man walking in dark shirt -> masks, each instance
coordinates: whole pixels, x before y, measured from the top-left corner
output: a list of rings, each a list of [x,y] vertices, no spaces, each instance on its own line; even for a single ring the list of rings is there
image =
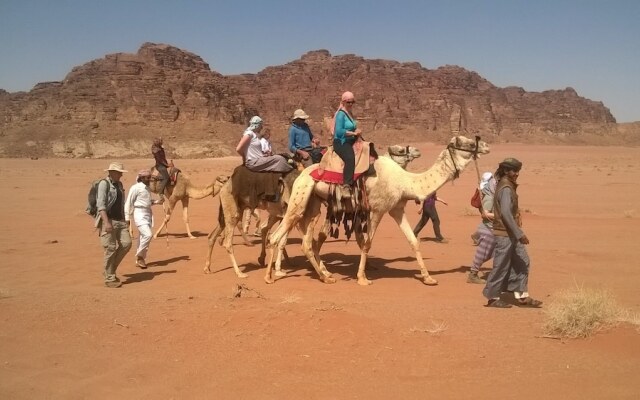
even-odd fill
[[[517,305],[521,307],[540,307],[542,302],[529,297],[528,288],[529,267],[530,262],[525,245],[529,244],[529,240],[522,230],[521,215],[518,207],[517,182],[522,165],[520,161],[514,158],[508,158],[499,164],[495,177],[498,183],[495,191],[493,213],[494,211],[493,231],[496,242],[494,253],[493,269],[489,275],[483,293],[488,300],[487,307],[510,308],[512,305],[500,299],[501,293],[505,291],[513,292]]]
[[[158,171],[162,178],[159,183],[158,188],[158,192],[160,199],[160,203],[164,202],[164,190],[170,178],[169,173],[167,168],[170,166],[166,158],[165,152],[163,146],[163,140],[161,137],[155,139],[152,146],[151,150],[155,160],[155,167]]]

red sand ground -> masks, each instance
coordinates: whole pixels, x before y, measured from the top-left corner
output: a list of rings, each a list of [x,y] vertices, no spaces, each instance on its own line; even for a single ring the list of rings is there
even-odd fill
[[[263,272],[256,264],[258,248],[242,246],[240,236],[235,237],[237,260],[251,276],[243,281],[235,277],[224,248],[214,248],[213,275],[202,274],[207,247],[206,234],[216,223],[218,199],[192,201],[190,222],[200,237],[194,241],[185,237],[179,210],[169,225],[172,235],[152,242],[148,271],[135,269],[133,250],[118,271],[126,284],[120,289],[104,288],[101,277],[102,251],[91,221],[83,212],[88,184],[103,175],[109,160],[1,159],[0,185],[8,196],[3,206],[0,240],[0,399],[222,398],[257,399],[517,398],[524,399],[637,399],[640,395],[640,336],[634,327],[627,324],[585,340],[564,341],[542,338],[543,309],[487,309],[480,286],[464,282],[474,249],[469,238],[480,218],[470,215],[468,201],[473,191],[475,175],[471,165],[459,180],[438,191],[450,206],[437,205],[448,245],[425,240],[420,244],[429,269],[441,284],[428,288],[414,277],[418,268],[408,245],[390,218],[385,217],[371,252],[373,286],[359,287],[354,278],[359,254],[355,242],[329,241],[322,255],[339,280],[335,285],[321,284],[299,250],[299,234],[295,233],[288,249],[294,263],[287,276],[268,286],[262,281]],[[524,162],[519,189],[532,266],[530,292],[548,305],[559,291],[577,284],[610,289],[623,307],[640,312],[638,241],[640,234],[640,148],[493,145],[492,154],[480,160],[482,170],[492,170],[505,156],[516,156]],[[178,160],[179,165],[199,185],[233,169],[238,158],[211,160]],[[417,172],[432,163],[441,146],[422,144],[423,157],[408,167]],[[151,160],[126,160],[125,187],[132,185],[135,170],[148,166]],[[239,282],[259,292],[264,298],[231,298],[232,288]],[[417,205],[406,206],[412,224],[418,220]],[[433,235],[430,223],[422,232],[422,237]]]

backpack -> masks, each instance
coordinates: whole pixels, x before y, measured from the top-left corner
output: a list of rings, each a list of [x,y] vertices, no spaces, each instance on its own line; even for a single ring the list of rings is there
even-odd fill
[[[98,213],[97,208],[97,193],[99,185],[101,181],[106,181],[106,179],[102,178],[104,179],[99,179],[92,182],[90,189],[87,196],[88,200],[87,206],[85,211],[89,215],[94,218],[96,218]]]
[[[477,187],[470,201],[471,206],[475,208],[480,209],[482,208],[482,198],[481,193]]]

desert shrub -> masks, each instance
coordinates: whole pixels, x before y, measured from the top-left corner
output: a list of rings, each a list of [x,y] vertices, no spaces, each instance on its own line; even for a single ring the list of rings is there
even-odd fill
[[[545,310],[547,318],[543,329],[547,335],[570,338],[585,338],[600,330],[611,327],[621,320],[622,312],[610,292],[600,289],[591,289],[576,285],[577,287],[560,292],[555,301],[550,304]]]

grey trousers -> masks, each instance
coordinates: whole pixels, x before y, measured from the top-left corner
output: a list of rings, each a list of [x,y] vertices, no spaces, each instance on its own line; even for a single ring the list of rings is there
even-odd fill
[[[100,237],[101,244],[104,249],[104,272],[105,282],[113,281],[116,280],[116,271],[119,265],[132,246],[132,242],[127,223],[123,221],[112,221],[113,229],[111,233],[104,232],[104,225],[102,228],[101,226]]]
[[[528,292],[528,282],[530,261],[525,246],[516,240],[509,237],[495,236],[496,240],[493,263],[493,268],[488,277],[485,288],[483,290],[483,295],[488,299],[498,298],[502,292],[506,291],[517,292]]]

